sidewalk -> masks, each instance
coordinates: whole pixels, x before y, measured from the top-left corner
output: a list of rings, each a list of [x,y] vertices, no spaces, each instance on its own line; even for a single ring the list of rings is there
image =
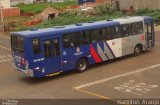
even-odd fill
[[[155,29],[160,29],[160,25],[156,26],[155,24]]]
[[[0,36],[7,37],[11,36],[8,34],[10,33],[8,33],[1,31],[0,32]]]

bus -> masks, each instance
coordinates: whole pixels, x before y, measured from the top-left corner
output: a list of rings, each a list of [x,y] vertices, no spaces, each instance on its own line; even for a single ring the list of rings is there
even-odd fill
[[[53,27],[48,28],[38,29],[34,28],[29,30],[16,32],[11,32],[11,49],[13,60],[13,65],[15,69],[22,72],[26,74],[26,76],[33,77],[43,77],[56,75],[69,70],[74,70],[78,72],[82,72],[86,71],[89,65],[98,63],[106,61],[124,56],[131,54],[139,55],[143,51],[154,48],[155,37],[154,26],[153,18],[148,16],[136,16],[132,17],[126,17],[114,19],[99,21],[91,21],[84,23],[79,23],[70,25]]]

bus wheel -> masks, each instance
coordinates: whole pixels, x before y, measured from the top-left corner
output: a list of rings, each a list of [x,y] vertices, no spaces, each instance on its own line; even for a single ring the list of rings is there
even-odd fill
[[[141,54],[142,50],[142,46],[141,45],[137,45],[134,49],[134,55],[136,55],[136,56]]]
[[[76,66],[76,72],[80,72],[79,73],[86,71],[88,64],[88,63],[87,59],[82,58],[78,60]]]

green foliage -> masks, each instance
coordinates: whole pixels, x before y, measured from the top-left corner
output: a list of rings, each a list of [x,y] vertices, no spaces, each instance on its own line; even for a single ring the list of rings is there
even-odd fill
[[[97,12],[97,14],[110,14],[111,12],[111,5],[105,3],[105,4],[100,5],[95,8],[95,12]]]
[[[111,19],[116,18],[122,17],[126,15],[121,12],[111,10],[111,5],[107,4],[103,4],[94,8],[94,10],[86,11],[72,10],[65,11],[60,13],[58,18],[52,19],[45,21],[42,23],[36,26],[38,28],[43,28],[57,26],[72,24],[81,23],[91,21],[95,21]],[[30,4],[24,5],[22,4],[18,5],[21,9],[21,11],[25,12],[38,13],[42,11],[47,7],[49,6],[60,10],[67,7],[68,6],[75,5],[76,3],[77,2],[66,1],[68,2],[60,3],[46,3]],[[133,15],[144,16],[151,16],[155,19],[159,18],[160,21],[160,10],[148,10],[146,7],[145,9],[141,9],[135,12]],[[18,30],[24,30],[30,28],[28,27],[19,27]]]
[[[76,2],[74,1],[68,1],[59,3],[58,2],[54,3],[44,2],[46,3],[40,3],[26,4],[22,4],[16,5],[16,7],[20,7],[21,12],[25,12],[36,13],[34,14],[42,12],[45,8],[50,7],[52,7],[56,9],[61,10],[67,7],[68,6],[72,6],[76,4]]]
[[[77,10],[70,10],[62,12],[58,15],[61,17],[74,17],[78,15],[79,11]]]
[[[80,15],[76,13],[77,14],[73,13],[72,15],[72,13],[69,15],[66,13],[61,14],[61,17],[51,20],[46,21],[36,27],[39,28],[43,28],[57,26],[72,24],[80,23],[85,22],[92,21],[105,20],[115,18],[121,17],[124,15],[120,12],[114,12],[110,14],[105,14],[93,16],[88,16]]]
[[[145,9],[141,9],[135,12],[136,15],[140,15],[145,14],[149,12],[148,8],[143,8]]]
[[[136,11],[134,15],[145,16],[149,16],[153,17],[153,18],[155,21],[158,17],[160,21],[160,10],[148,10],[146,7],[145,9],[141,9],[137,11]]]

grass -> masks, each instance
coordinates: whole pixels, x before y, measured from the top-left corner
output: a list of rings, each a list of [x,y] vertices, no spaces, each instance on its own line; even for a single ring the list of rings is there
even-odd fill
[[[16,7],[20,7],[21,12],[28,12],[36,14],[42,12],[45,8],[50,7],[52,7],[56,9],[61,10],[67,7],[68,6],[72,6],[76,4],[78,4],[74,1],[68,1],[59,3],[58,2],[56,3],[52,3],[46,2],[48,3],[44,2],[46,3],[38,3],[34,4],[36,3],[30,4],[20,4],[16,5]]]
[[[110,19],[122,17],[127,15],[120,12],[116,11],[105,10],[109,7],[106,5],[100,5],[102,6],[98,6],[94,11],[90,11],[87,13],[85,12],[81,12],[77,10],[65,11],[61,13],[60,14],[58,18],[52,19],[45,21],[42,23],[34,27],[40,28],[44,28],[56,26],[66,25],[80,23],[91,21],[105,20]],[[39,3],[35,5],[36,4],[32,4],[22,5],[24,4],[16,5],[21,8],[21,11],[26,12],[36,13],[36,14],[42,11],[48,6],[52,7],[59,10],[66,8],[67,6],[71,6],[76,4],[76,2],[70,1],[66,1],[68,2],[58,3]],[[149,10],[145,8],[146,9],[141,9],[137,11],[132,15],[135,16],[133,15],[145,16],[152,16],[154,19],[155,21],[158,17],[160,21],[160,10]],[[32,27],[23,26],[20,26],[17,31],[24,30],[25,30]]]
[[[149,10],[146,8],[142,9],[141,9],[137,11],[136,11],[134,15],[145,16],[149,16],[153,17],[154,21],[155,19],[156,21],[157,17],[160,22],[160,9],[156,10]]]
[[[41,24],[40,24],[35,27],[39,28],[43,28],[57,26],[66,25],[79,23],[91,21],[105,20],[109,19],[116,18],[123,16],[120,12],[114,12],[111,14],[104,14],[96,16],[89,16],[89,17],[81,15],[74,15],[76,16],[72,15],[68,16],[63,16],[56,19],[46,21]]]

